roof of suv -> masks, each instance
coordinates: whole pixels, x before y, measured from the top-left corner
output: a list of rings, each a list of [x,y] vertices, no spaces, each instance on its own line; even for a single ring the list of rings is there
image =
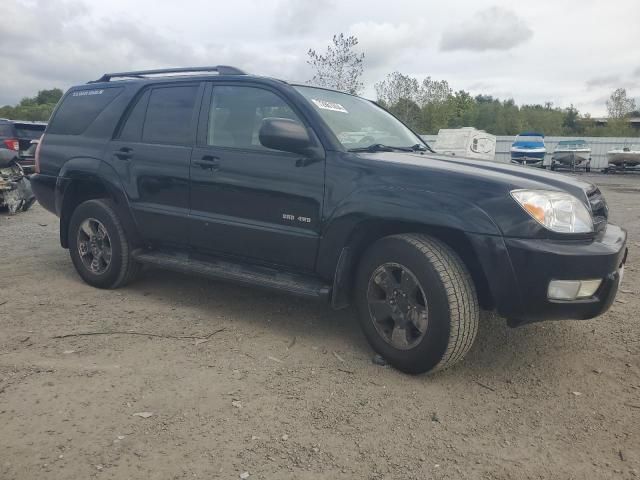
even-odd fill
[[[173,77],[175,76],[188,77],[205,74],[217,73],[218,76],[237,75],[249,75],[237,67],[222,65],[217,66],[201,67],[187,67],[159,69],[135,71],[106,73],[98,79],[87,83],[98,83],[109,82],[114,79],[145,79],[150,80],[160,78],[167,76]]]

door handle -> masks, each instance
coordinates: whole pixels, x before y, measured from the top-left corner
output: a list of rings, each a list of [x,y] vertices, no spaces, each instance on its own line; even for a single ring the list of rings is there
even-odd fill
[[[207,170],[216,171],[220,168],[219,157],[210,155],[205,155],[199,160],[194,161],[193,163],[201,167],[202,169]]]
[[[113,154],[115,155],[114,156],[121,160],[130,160],[133,156],[133,149],[129,147],[123,147]]]

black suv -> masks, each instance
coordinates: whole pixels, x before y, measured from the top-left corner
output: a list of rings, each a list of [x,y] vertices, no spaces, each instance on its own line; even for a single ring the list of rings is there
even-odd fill
[[[447,367],[464,357],[473,342],[478,327],[479,308],[494,309],[514,326],[547,319],[587,319],[602,314],[612,303],[621,279],[627,250],[625,230],[607,223],[608,210],[601,192],[592,184],[554,173],[493,163],[435,155],[419,136],[375,103],[349,94],[247,74],[230,66],[107,74],[93,82],[71,88],[57,105],[38,152],[33,187],[41,205],[60,217],[60,238],[82,279],[98,288],[116,288],[129,282],[144,264],[280,290],[301,296],[327,300],[335,309],[355,304],[365,334],[374,349],[400,370],[416,373]]]
[[[46,122],[0,119],[0,147],[18,152],[19,157],[18,162],[27,173],[32,173],[34,166],[33,149],[33,142],[40,138],[47,126]]]

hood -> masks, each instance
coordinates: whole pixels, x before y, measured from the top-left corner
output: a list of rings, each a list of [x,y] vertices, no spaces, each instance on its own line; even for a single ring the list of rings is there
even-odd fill
[[[525,149],[532,149],[545,148],[545,144],[542,142],[519,141],[518,141],[517,141],[512,144],[512,148]]]
[[[437,190],[442,183],[436,180],[441,177],[464,177],[464,181],[486,184],[494,184],[496,188],[496,193],[506,190],[520,189],[541,189],[565,191],[570,193],[587,203],[586,195],[596,189],[595,185],[577,178],[554,172],[494,162],[447,156],[428,153],[423,154],[394,152],[357,154],[362,158],[384,163],[389,169],[398,171],[403,183],[419,184],[423,185],[425,180],[429,181],[431,189]],[[400,173],[410,169],[410,175],[404,175]],[[424,176],[419,174],[416,167],[424,172]]]

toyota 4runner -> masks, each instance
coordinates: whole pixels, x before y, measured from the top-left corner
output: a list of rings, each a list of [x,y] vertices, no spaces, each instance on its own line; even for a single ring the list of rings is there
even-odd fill
[[[98,288],[116,288],[128,283],[145,264],[326,300],[336,309],[355,304],[363,331],[373,348],[399,370],[416,373],[442,369],[462,359],[474,342],[479,320],[479,308],[496,310],[514,326],[542,320],[595,318],[609,308],[620,284],[627,250],[625,230],[609,223],[605,199],[595,185],[554,173],[434,154],[419,136],[374,102],[336,91],[246,74],[233,66],[107,73],[101,79],[71,88],[59,102],[37,151],[33,188],[41,205],[60,217],[60,241],[84,281]]]

